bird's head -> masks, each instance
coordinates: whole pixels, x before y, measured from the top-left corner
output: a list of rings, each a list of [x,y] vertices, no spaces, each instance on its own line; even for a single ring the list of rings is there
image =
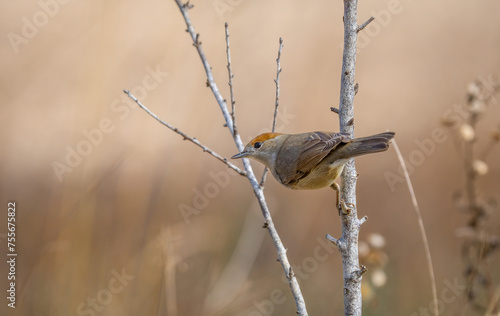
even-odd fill
[[[233,159],[243,158],[245,157],[254,159],[262,163],[268,167],[272,167],[276,158],[277,152],[280,146],[283,139],[280,136],[284,134],[280,133],[264,133],[257,136],[250,141],[245,147],[243,151],[231,157]]]

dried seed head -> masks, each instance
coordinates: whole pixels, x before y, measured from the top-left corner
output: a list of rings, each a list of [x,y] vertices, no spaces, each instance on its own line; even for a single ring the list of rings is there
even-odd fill
[[[475,97],[478,97],[480,93],[480,88],[477,82],[475,81],[473,81],[468,84],[467,89],[468,94]]]
[[[468,124],[463,124],[459,129],[459,133],[463,140],[468,142],[473,140],[475,137],[475,132],[473,128],[473,127]]]
[[[441,124],[446,127],[451,127],[455,125],[456,123],[457,122],[451,119],[452,118],[447,118],[443,117],[441,120]]]
[[[385,285],[387,281],[387,276],[385,272],[383,270],[379,269],[374,271],[373,272],[371,275],[371,281],[374,287],[381,287]]]
[[[370,248],[367,242],[361,241],[359,241],[358,246],[358,251],[359,257],[363,258],[367,256],[368,256],[369,252],[370,252]]]
[[[368,236],[368,242],[373,248],[378,249],[383,248],[385,245],[385,238],[381,235],[377,233],[373,233]]]
[[[479,114],[484,112],[486,107],[485,102],[476,98],[469,104],[469,111],[473,113]]]
[[[481,176],[487,174],[488,170],[488,166],[484,161],[480,160],[476,160],[472,162],[472,167],[475,173]]]
[[[495,129],[492,133],[492,137],[494,141],[499,142],[500,142],[500,129],[496,130]]]

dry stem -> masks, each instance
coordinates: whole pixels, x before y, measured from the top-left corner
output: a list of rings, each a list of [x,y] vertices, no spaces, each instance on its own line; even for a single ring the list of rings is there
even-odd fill
[[[412,201],[418,220],[419,227],[423,241],[425,250],[428,267],[431,283],[433,298],[434,315],[439,315],[438,306],[436,285],[435,278],[431,256],[430,249],[426,233],[421,214],[416,197],[409,175],[404,159],[399,149],[395,140],[393,138],[392,142],[404,173],[406,182],[411,196]]]
[[[280,37],[279,42],[278,56],[276,60],[277,64],[277,70],[276,79],[274,80],[276,87],[275,112],[274,110],[274,112],[272,128],[272,132],[275,132],[278,110],[279,103],[280,85],[280,74],[282,70],[280,66],[281,54],[283,46],[283,41]],[[260,183],[260,186],[263,187],[265,182],[268,169],[269,168],[265,167],[262,176]]]

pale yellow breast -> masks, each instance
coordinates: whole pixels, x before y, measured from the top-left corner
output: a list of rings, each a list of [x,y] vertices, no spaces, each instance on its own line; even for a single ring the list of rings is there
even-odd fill
[[[344,164],[324,165],[320,164],[315,168],[305,177],[301,179],[290,188],[295,189],[318,189],[331,186],[335,180],[339,177],[343,170]]]

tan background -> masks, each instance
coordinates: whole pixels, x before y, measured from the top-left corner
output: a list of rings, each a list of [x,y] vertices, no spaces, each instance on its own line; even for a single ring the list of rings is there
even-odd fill
[[[81,315],[291,315],[296,311],[287,285],[281,281],[282,272],[271,239],[260,226],[262,221],[247,180],[237,175],[224,176],[226,167],[153,120],[137,107],[121,113],[114,106],[125,106],[122,90],[140,86],[150,67],[169,74],[141,100],[161,117],[227,157],[237,152],[209,89],[205,87],[205,75],[174,1],[134,1],[96,2],[70,1],[49,8],[53,14],[28,38],[23,35],[23,25],[44,14],[38,3],[3,2],[1,58],[1,203],[4,210],[9,200],[17,201],[17,315],[78,315],[78,306],[83,303]],[[467,84],[473,79],[497,76],[500,70],[500,1],[391,1],[360,1],[359,23],[378,13],[378,18],[363,34],[356,71],[360,89],[355,101],[356,135],[367,135],[392,129],[406,159],[418,149],[416,142],[431,138],[443,115],[456,104],[464,104]],[[343,31],[341,1],[195,1],[190,14],[211,63],[219,87],[228,99],[223,22],[229,21],[239,129],[244,140],[270,127],[274,105],[276,58],[279,36],[285,40],[282,61],[280,130],[291,133],[315,130],[338,130],[338,119],[328,108],[338,105]],[[383,175],[391,172],[397,175],[398,163],[393,148],[384,154],[357,159],[359,213],[370,217],[360,233],[363,241],[373,232],[385,236],[387,285],[376,289],[364,304],[366,315],[409,315],[429,306],[431,294],[423,247],[406,185],[399,183],[392,192]],[[339,237],[340,227],[330,189],[307,192],[288,191],[268,177],[266,195],[292,264],[309,271],[300,281],[311,316],[343,313],[340,255],[320,248],[324,260],[313,257],[326,232]],[[413,170],[412,177],[427,229],[435,267],[438,295],[453,279],[462,282],[461,240],[455,237],[455,230],[469,218],[455,209],[451,194],[464,186],[462,159],[457,153],[452,130],[445,130],[447,137]],[[53,163],[64,163],[69,150],[85,143],[84,131],[97,129],[103,120],[114,129],[89,149],[89,155],[58,179]],[[489,173],[478,181],[481,193],[499,200],[500,152],[497,145],[488,157]],[[489,131],[499,125],[499,105],[494,103],[480,123],[478,153],[489,146]],[[196,207],[197,190],[214,192],[187,225],[180,211],[181,205]],[[444,314],[453,315],[464,296],[460,294],[452,303],[444,304]],[[493,279],[500,279],[498,251],[491,259]],[[489,222],[492,233],[500,234],[498,211]],[[7,266],[2,262],[0,276],[2,291],[6,290]],[[230,183],[220,188],[210,175],[211,171]],[[97,297],[99,310],[85,305],[88,298]],[[113,281],[123,268],[131,280]],[[12,32],[26,39],[12,46]],[[2,211],[0,232],[5,233],[6,214]],[[6,253],[4,233],[1,253]],[[2,299],[1,314],[8,309]],[[384,15],[391,8],[400,13]],[[254,163],[258,175],[263,169]]]

